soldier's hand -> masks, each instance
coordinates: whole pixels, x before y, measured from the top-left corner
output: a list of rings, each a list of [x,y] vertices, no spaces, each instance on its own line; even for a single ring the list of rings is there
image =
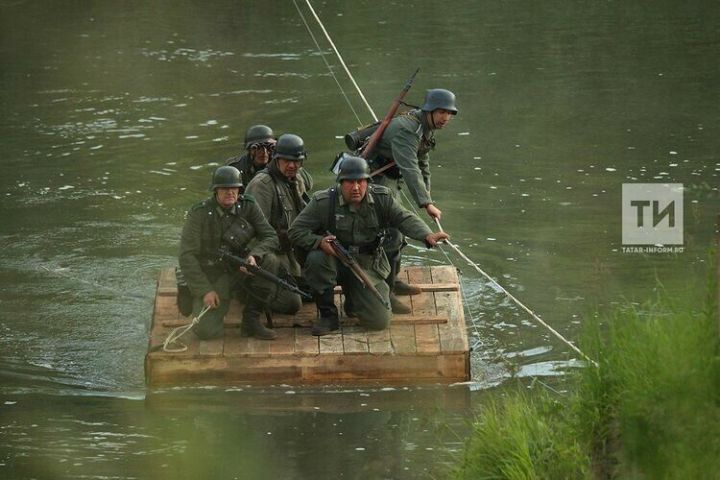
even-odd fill
[[[219,306],[220,300],[219,295],[214,291],[210,291],[204,295],[203,300],[204,305],[208,306],[212,308],[216,308]]]
[[[249,255],[246,260],[247,263],[252,266],[257,266],[257,262],[254,256],[250,255]],[[240,268],[239,266],[239,271],[245,274],[250,275],[254,275],[249,271],[248,271],[246,267],[242,266]]]
[[[433,204],[430,203],[425,206],[426,211],[430,217],[435,218],[433,219],[441,220],[442,211]]]
[[[330,256],[337,257],[335,250],[329,242],[337,238],[333,235],[328,235],[323,237],[319,244],[319,248],[326,254]]]
[[[429,234],[425,237],[425,241],[428,246],[434,247],[441,241],[449,239],[449,235],[444,232],[436,232]]]

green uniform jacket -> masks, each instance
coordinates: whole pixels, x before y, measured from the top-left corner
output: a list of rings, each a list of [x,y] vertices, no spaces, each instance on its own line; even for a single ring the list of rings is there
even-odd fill
[[[372,157],[373,170],[383,165],[384,161],[392,160],[396,161],[397,171],[392,167],[386,176],[396,179],[398,171],[408,188],[413,198],[420,207],[432,202],[430,191],[429,151],[433,148],[433,131],[427,122],[425,113],[420,110],[413,110],[393,119],[389,124],[380,140]]]
[[[223,265],[217,263],[223,235],[234,224],[243,225],[248,237],[253,240],[249,245],[251,255],[260,258],[278,248],[278,241],[275,232],[252,197],[243,194],[232,208],[225,210],[218,204],[214,196],[195,205],[188,211],[181,238],[179,260],[180,267],[191,291],[194,296],[203,296],[214,289],[212,285],[225,270]]]
[[[256,167],[250,158],[248,152],[239,156],[232,157],[226,161],[226,165],[236,167],[241,173],[241,179],[243,185],[247,186],[257,173],[265,167]]]
[[[357,210],[345,202],[339,190],[336,194],[335,222],[336,226],[334,234],[344,246],[368,245],[374,242],[382,230],[388,227],[396,228],[409,237],[422,242],[428,234],[432,233],[428,226],[414,214],[410,212],[394,199],[388,188],[376,185],[369,185],[366,196]],[[300,213],[291,226],[289,236],[292,244],[307,250],[318,248],[319,243],[329,229],[330,189],[315,193],[306,208]],[[379,202],[379,208],[374,204]]]
[[[312,176],[303,168],[299,169],[295,181],[290,181],[279,172],[274,165],[274,159],[267,169],[261,170],[246,187],[245,192],[252,195],[265,216],[278,235],[280,243],[279,251],[281,263],[287,268],[289,273],[295,276],[301,276],[301,268],[294,256],[287,236],[288,228],[307,204],[308,195],[313,185]]]

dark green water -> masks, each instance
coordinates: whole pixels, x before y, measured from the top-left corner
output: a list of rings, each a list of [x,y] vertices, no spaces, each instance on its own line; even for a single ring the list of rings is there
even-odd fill
[[[321,187],[333,181],[326,167],[343,145],[339,137],[358,123],[316,50],[292,2],[6,2],[0,3],[0,240],[0,475],[7,478],[420,478],[441,477],[468,432],[466,421],[491,389],[517,371],[520,376],[560,376],[576,356],[451,252],[450,260],[462,269],[473,351],[473,386],[379,389],[303,389],[289,387],[145,391],[142,365],[155,280],[160,269],[174,264],[185,208],[205,196],[212,168],[238,152],[245,129],[254,122],[302,135],[311,154],[307,166]],[[445,87],[457,93],[460,114],[438,137],[433,156],[433,195],[444,214],[443,225],[466,255],[568,338],[577,339],[587,312],[653,296],[659,280],[668,289],[703,285],[718,201],[720,118],[718,5],[714,2],[522,1],[463,2],[319,2],[314,5],[376,113],[381,116],[414,68],[422,69],[407,100],[419,104],[426,88]],[[623,183],[683,183],[685,251],[677,254],[628,254],[621,251],[621,188]],[[362,123],[372,120],[314,24],[313,29]],[[410,247],[410,263],[448,262],[443,254]]]

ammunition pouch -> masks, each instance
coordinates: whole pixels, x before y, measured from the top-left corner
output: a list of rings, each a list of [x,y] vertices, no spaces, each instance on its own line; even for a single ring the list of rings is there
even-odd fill
[[[223,234],[222,241],[223,245],[229,248],[233,252],[244,252],[247,250],[247,246],[255,235],[255,229],[245,218],[237,218]]]

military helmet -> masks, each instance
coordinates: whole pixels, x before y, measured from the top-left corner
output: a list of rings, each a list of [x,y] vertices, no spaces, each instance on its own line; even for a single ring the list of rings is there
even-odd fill
[[[303,139],[297,135],[287,133],[282,135],[278,138],[272,158],[279,158],[298,161],[304,161],[307,156],[307,152],[305,151]]]
[[[421,108],[422,111],[431,112],[437,109],[443,109],[449,111],[455,116],[458,112],[455,104],[456,102],[455,96],[451,91],[444,89],[437,88],[428,90],[425,97],[424,103]]]
[[[243,186],[240,172],[237,168],[230,166],[221,166],[214,171],[212,178],[212,183],[210,189],[214,191],[216,189],[222,187],[228,188],[237,187],[241,188]]]
[[[247,150],[250,146],[257,143],[261,143],[274,142],[275,140],[273,130],[269,127],[265,125],[254,125],[249,127],[245,135],[244,143]]]
[[[364,158],[354,156],[347,154],[343,154],[342,158],[339,161],[339,169],[337,177],[337,182],[339,183],[344,180],[350,180],[369,179],[371,178],[369,166],[367,162]]]

